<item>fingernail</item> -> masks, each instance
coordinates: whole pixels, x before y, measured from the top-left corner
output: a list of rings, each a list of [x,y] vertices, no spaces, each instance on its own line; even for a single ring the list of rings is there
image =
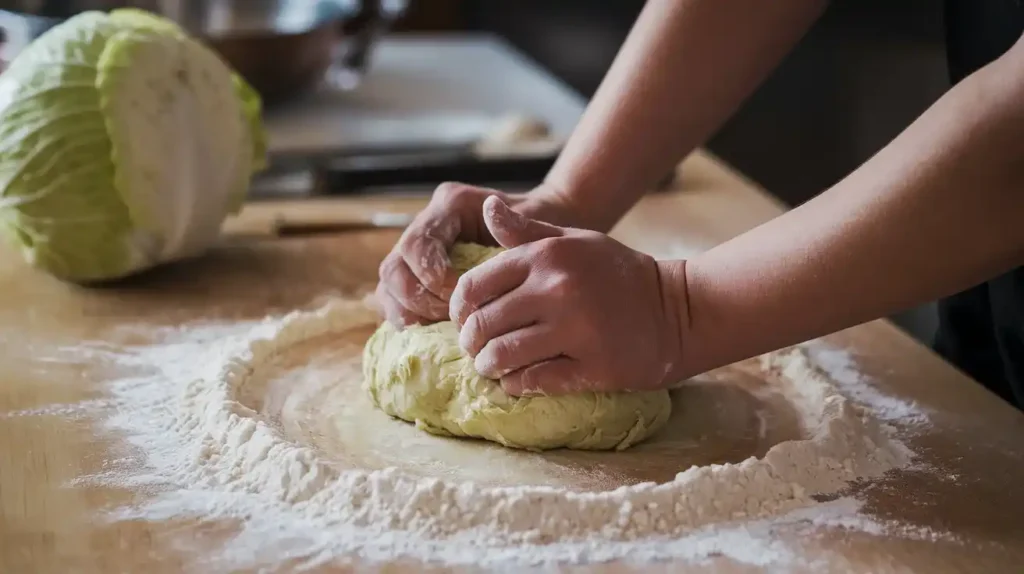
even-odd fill
[[[454,294],[449,297],[449,317],[456,325],[460,330],[463,326],[463,322],[460,320],[459,313],[464,310],[464,302],[462,297],[455,297]]]
[[[458,342],[461,349],[474,358],[474,366],[478,372],[481,372],[480,366],[482,365],[479,358],[479,355],[473,355],[470,350],[469,330],[463,329],[459,325],[459,335]]]
[[[484,216],[496,225],[506,228],[512,228],[523,225],[523,218],[520,214],[510,209],[499,197],[493,196],[485,200],[484,209]]]
[[[493,354],[485,347],[475,356],[474,366],[478,373],[493,380],[500,380],[509,374],[513,369],[501,368]]]
[[[494,362],[485,350],[477,354],[474,360],[474,366],[478,373],[487,378],[494,380],[500,380],[503,375],[506,374],[496,368]]]

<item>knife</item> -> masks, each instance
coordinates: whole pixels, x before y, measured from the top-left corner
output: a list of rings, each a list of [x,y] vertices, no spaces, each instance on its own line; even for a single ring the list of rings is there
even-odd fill
[[[541,183],[557,159],[557,153],[532,157],[481,158],[471,154],[451,154],[427,154],[356,157],[338,158],[324,163],[316,169],[315,189],[322,193],[344,193],[374,188],[404,185],[436,185],[446,181],[454,181],[484,187],[500,187],[511,185],[532,187]]]
[[[542,182],[558,157],[559,147],[549,145],[501,155],[483,152],[472,146],[457,146],[366,151],[362,153],[350,150],[335,154],[328,150],[306,151],[296,150],[271,155],[269,168],[254,178],[250,195],[252,199],[299,195],[346,195],[395,186],[432,188],[445,181],[455,181],[485,187],[532,187]]]

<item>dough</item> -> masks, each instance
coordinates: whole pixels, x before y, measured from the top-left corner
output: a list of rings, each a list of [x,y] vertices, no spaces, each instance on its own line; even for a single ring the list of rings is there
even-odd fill
[[[585,393],[555,397],[514,397],[507,395],[496,381],[481,376],[476,372],[472,361],[458,345],[458,331],[451,321],[427,326],[415,326],[399,331],[388,323],[383,323],[367,342],[363,357],[364,386],[376,406],[391,416],[415,423],[421,429],[436,435],[483,438],[510,447],[537,450],[560,448],[595,450],[624,449],[652,435],[664,425],[672,411],[668,390],[631,393]],[[498,253],[500,249],[468,244],[457,244],[451,254],[453,265],[461,273]]]

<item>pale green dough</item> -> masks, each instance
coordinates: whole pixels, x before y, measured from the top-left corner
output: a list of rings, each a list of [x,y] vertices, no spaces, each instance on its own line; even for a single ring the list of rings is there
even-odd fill
[[[511,447],[538,450],[561,448],[592,450],[624,449],[650,436],[664,425],[672,410],[668,391],[625,393],[582,393],[568,396],[519,398],[508,396],[496,381],[481,376],[475,371],[472,360],[459,348],[457,328],[450,321],[427,326],[415,326],[399,331],[386,322],[368,339],[363,356],[364,385],[374,403],[387,414],[414,423],[423,430],[438,435],[483,438]],[[461,272],[499,253],[500,249],[460,244],[450,253],[454,266]]]

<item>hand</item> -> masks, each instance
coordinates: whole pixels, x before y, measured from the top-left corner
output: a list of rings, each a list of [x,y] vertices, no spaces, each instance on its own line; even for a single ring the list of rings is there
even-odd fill
[[[375,295],[378,306],[387,320],[399,328],[414,324],[427,324],[449,319],[449,299],[457,278],[450,266],[448,252],[456,240],[494,245],[494,240],[482,219],[482,208],[485,198],[495,196],[523,213],[549,221],[567,221],[571,210],[558,199],[559,195],[554,189],[544,185],[521,197],[513,197],[499,191],[455,183],[445,183],[438,187],[427,206],[412,222],[393,249],[379,267],[379,281]]]
[[[498,196],[485,199],[482,218],[489,232],[506,251],[463,274],[451,296],[450,315],[460,329],[460,345],[474,358],[476,370],[485,376],[500,380],[506,392],[513,395],[558,394],[588,391],[652,390],[665,387],[679,371],[681,359],[681,319],[685,317],[685,287],[681,265],[660,264],[651,257],[630,249],[601,233],[559,227],[531,219],[511,210]]]

